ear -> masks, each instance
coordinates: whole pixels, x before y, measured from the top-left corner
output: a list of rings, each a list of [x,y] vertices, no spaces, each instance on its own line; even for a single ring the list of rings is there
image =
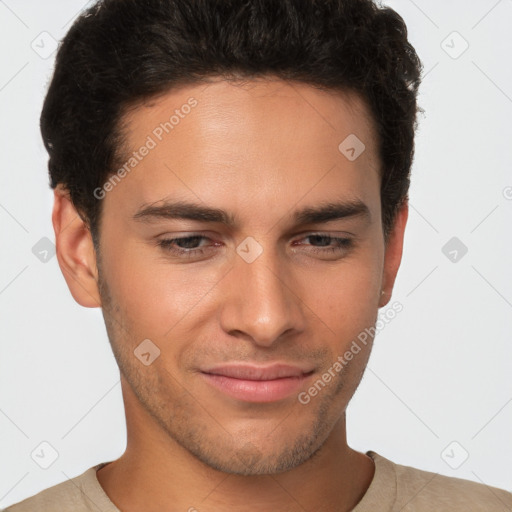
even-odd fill
[[[78,214],[69,196],[69,191],[59,184],[54,191],[54,204],[52,218],[56,241],[56,253],[59,265],[72,295],[76,302],[85,307],[102,307],[97,283],[98,279],[98,272],[96,262],[96,256],[91,234],[86,224]]]
[[[395,280],[401,262],[403,247],[404,234],[408,216],[408,202],[406,199],[398,211],[396,216],[394,225],[386,244],[385,251],[382,284],[381,291],[382,289],[381,297],[379,303],[379,308],[384,307],[390,301]]]

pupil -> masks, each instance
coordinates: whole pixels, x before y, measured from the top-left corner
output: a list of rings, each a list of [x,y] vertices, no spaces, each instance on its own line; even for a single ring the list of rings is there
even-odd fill
[[[312,240],[312,242],[316,242],[321,246],[325,246],[329,245],[331,240],[329,236],[321,235],[311,235],[310,237]]]
[[[178,242],[179,246],[183,248],[196,248],[200,237],[196,236],[194,237],[189,237],[181,239]]]

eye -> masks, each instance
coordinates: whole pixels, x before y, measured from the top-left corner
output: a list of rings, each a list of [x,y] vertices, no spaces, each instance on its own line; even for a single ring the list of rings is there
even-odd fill
[[[167,253],[178,258],[199,258],[207,256],[213,250],[220,245],[204,235],[195,234],[181,237],[162,239],[158,240],[158,245]],[[308,253],[329,259],[335,259],[343,256],[353,248],[354,243],[353,239],[344,237],[337,237],[322,233],[314,233],[294,242],[294,246],[304,247]]]
[[[296,245],[307,247],[307,252],[326,257],[339,257],[344,255],[352,249],[354,245],[354,240],[351,238],[341,237],[337,237],[322,233],[316,233],[308,235],[301,240],[297,241]],[[306,244],[302,242],[306,240]]]
[[[188,258],[205,255],[208,250],[212,248],[212,245],[203,244],[202,242],[210,240],[209,238],[202,235],[193,235],[189,236],[167,239],[162,239],[158,241],[158,246],[175,256]]]

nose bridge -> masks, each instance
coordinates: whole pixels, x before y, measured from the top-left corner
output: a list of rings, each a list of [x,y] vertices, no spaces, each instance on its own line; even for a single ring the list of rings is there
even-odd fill
[[[245,246],[241,243],[237,250],[234,265],[229,275],[229,290],[223,301],[223,309],[221,317],[224,330],[233,334],[242,333],[250,337],[255,344],[269,346],[286,333],[290,331],[299,331],[303,329],[303,317],[299,299],[292,291],[293,283],[286,282],[290,280],[289,273],[284,271],[284,266],[277,251],[270,248],[257,247],[249,245]],[[255,251],[260,252],[254,260]],[[246,256],[252,251],[252,257]]]

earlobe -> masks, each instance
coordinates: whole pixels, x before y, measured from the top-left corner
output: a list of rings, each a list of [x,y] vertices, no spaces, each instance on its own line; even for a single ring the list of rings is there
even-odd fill
[[[79,304],[85,307],[102,307],[97,283],[98,279],[98,272],[96,262],[96,255],[90,231],[85,223],[79,215],[71,201],[68,190],[58,184],[54,192],[54,203],[52,217],[52,221],[55,233],[56,245],[56,253],[60,268],[73,297]]]
[[[405,201],[397,212],[393,229],[389,236],[385,249],[383,276],[381,292],[381,296],[379,302],[379,308],[384,307],[390,301],[394,284],[401,261],[403,248],[404,234],[408,216],[408,202]]]

